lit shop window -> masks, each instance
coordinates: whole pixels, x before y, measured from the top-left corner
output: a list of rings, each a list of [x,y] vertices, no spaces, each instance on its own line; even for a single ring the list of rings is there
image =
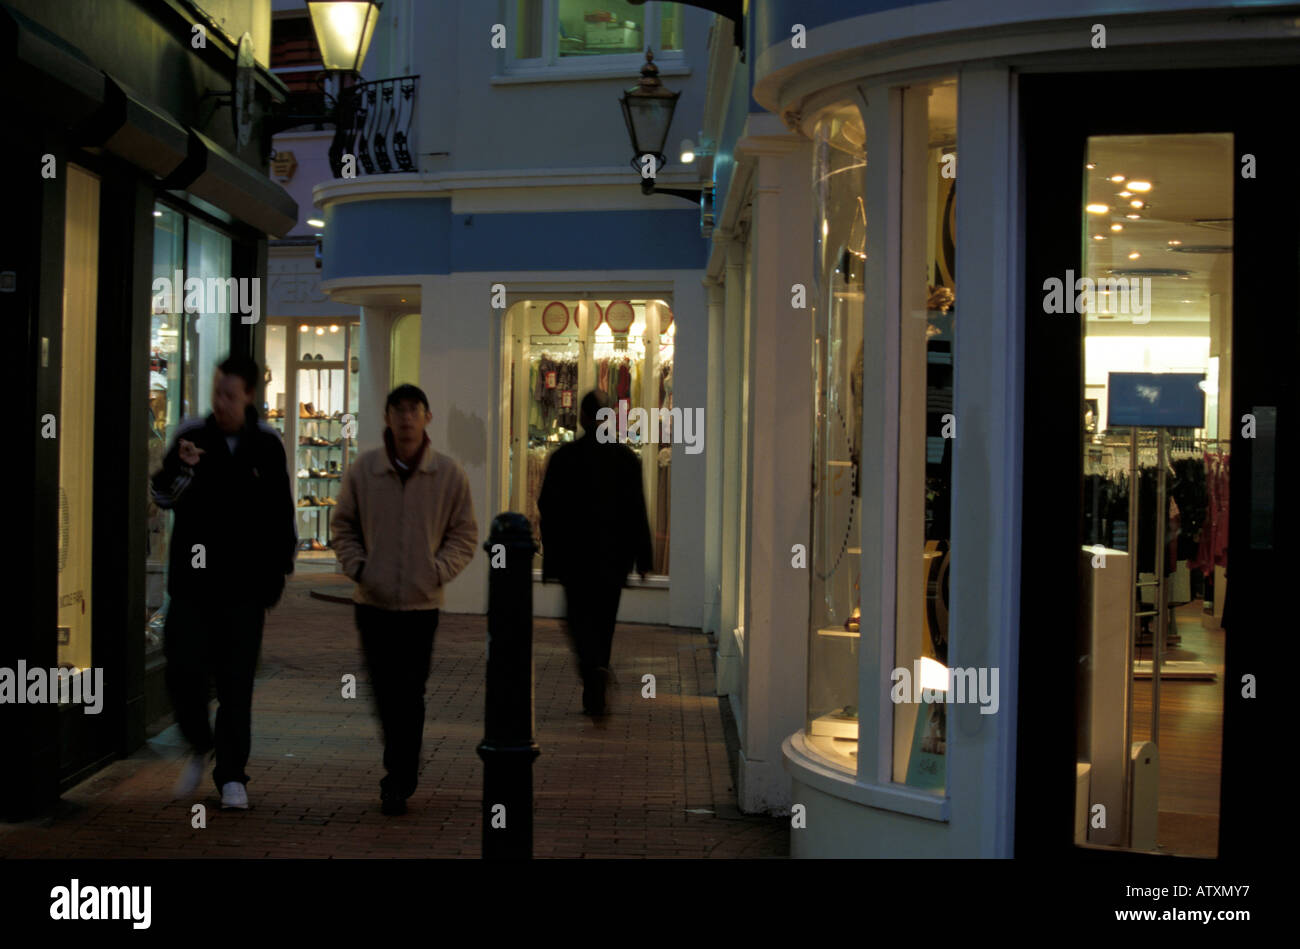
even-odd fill
[[[675,326],[671,306],[664,300],[593,300],[561,299],[518,301],[507,310],[503,372],[508,386],[502,430],[509,433],[503,450],[501,491],[507,508],[525,512],[540,543],[538,500],[547,462],[556,448],[581,436],[578,413],[583,395],[594,389],[607,393],[617,414],[614,423],[618,434],[640,459],[649,520],[654,541],[654,574],[669,574],[670,484],[674,416],[672,399]],[[655,426],[636,426],[635,410],[658,409]]]
[[[92,571],[95,457],[94,404],[100,205],[100,178],[70,163],[66,174],[60,411],[57,428],[59,460],[57,659],[59,668],[77,674],[92,667],[93,597]]]
[[[816,214],[813,309],[815,418],[813,443],[814,471],[809,648],[807,737],[812,745],[846,770],[855,771],[858,748],[858,680],[861,637],[859,580],[861,555],[859,522],[862,409],[865,218],[864,204],[865,136],[860,114],[852,104],[831,107],[814,123],[814,195]]]
[[[204,417],[211,411],[210,398],[216,366],[230,353],[232,318],[209,288],[226,282],[232,275],[233,242],[228,235],[160,202],[153,209],[154,237],[149,352],[148,473],[157,472],[181,422],[188,417]],[[157,506],[150,495],[146,505],[146,651],[161,651],[167,608],[166,588],[172,513]],[[202,292],[186,293],[185,286],[192,277],[204,282]],[[147,481],[140,489],[149,492]]]
[[[682,45],[681,6],[676,3],[630,3],[625,0],[603,0],[594,4],[588,0],[516,0],[511,6],[514,22],[508,33],[511,38],[510,60],[514,66],[527,68],[551,66],[562,60],[569,67],[596,58],[607,65],[617,64],[620,55],[634,66],[643,61],[647,46],[655,51],[680,52]]]
[[[956,142],[957,84],[952,80],[907,88],[903,95],[903,152],[925,166],[904,169],[924,179],[925,200],[904,204],[901,238],[904,276],[900,290],[897,609],[894,671],[886,684],[893,700],[893,778],[897,782],[940,793],[946,788],[949,699],[975,701],[979,695],[949,696],[948,613],[951,524],[954,373]]]

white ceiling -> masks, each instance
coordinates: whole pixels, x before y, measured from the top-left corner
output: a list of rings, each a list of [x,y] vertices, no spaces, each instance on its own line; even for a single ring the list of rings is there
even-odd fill
[[[1225,307],[1230,306],[1232,253],[1188,253],[1190,247],[1232,246],[1233,189],[1235,166],[1232,134],[1225,133],[1170,135],[1098,136],[1089,139],[1088,161],[1096,166],[1087,170],[1087,204],[1106,204],[1110,210],[1102,215],[1085,212],[1085,274],[1095,280],[1130,268],[1186,271],[1185,276],[1150,274],[1152,296],[1151,323],[1210,323],[1212,294],[1223,294]],[[1118,332],[1132,331],[1132,320],[1122,317],[1108,319],[1089,314],[1089,334],[1106,333],[1108,325]],[[1120,196],[1130,180],[1151,182],[1151,191]],[[1194,335],[1209,334],[1209,325],[1188,327]],[[1135,199],[1144,201],[1146,206],[1136,210],[1128,203]],[[1111,182],[1114,175],[1125,175],[1125,182]],[[1111,224],[1121,224],[1123,231],[1111,231]],[[1140,215],[1135,221],[1125,216],[1129,214]]]

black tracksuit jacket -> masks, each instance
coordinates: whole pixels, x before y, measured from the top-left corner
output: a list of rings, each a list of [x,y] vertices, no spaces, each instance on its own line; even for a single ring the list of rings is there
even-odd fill
[[[287,575],[293,572],[297,542],[296,525],[284,447],[279,432],[261,421],[250,406],[233,455],[213,416],[182,421],[160,469],[150,479],[155,503],[174,512],[167,591],[174,597],[214,603],[244,596],[268,608],[280,600]],[[186,439],[205,451],[197,464],[190,468],[179,460],[179,440]],[[202,545],[204,566],[198,567],[195,545]]]

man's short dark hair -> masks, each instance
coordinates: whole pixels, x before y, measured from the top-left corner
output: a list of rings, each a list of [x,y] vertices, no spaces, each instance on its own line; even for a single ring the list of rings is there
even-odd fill
[[[256,390],[261,374],[260,367],[252,358],[244,354],[232,353],[218,365],[217,370],[224,375],[238,377],[243,381],[246,393],[251,393]]]
[[[580,405],[580,420],[584,430],[594,433],[600,420],[598,414],[601,409],[613,407],[611,398],[602,390],[590,390],[582,399]]]
[[[389,393],[386,402],[386,409],[392,407],[398,407],[401,402],[410,401],[417,401],[422,404],[425,410],[429,411],[429,403],[426,395],[423,390],[412,384],[407,383],[398,386]]]

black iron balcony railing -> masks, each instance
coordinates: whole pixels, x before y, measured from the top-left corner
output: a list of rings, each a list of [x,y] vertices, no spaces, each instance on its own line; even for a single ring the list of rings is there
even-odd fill
[[[384,79],[355,85],[340,92],[336,133],[330,151],[331,167],[336,178],[343,177],[343,159],[346,154],[355,155],[355,174],[379,174],[415,171],[414,122],[417,103],[418,75]]]

